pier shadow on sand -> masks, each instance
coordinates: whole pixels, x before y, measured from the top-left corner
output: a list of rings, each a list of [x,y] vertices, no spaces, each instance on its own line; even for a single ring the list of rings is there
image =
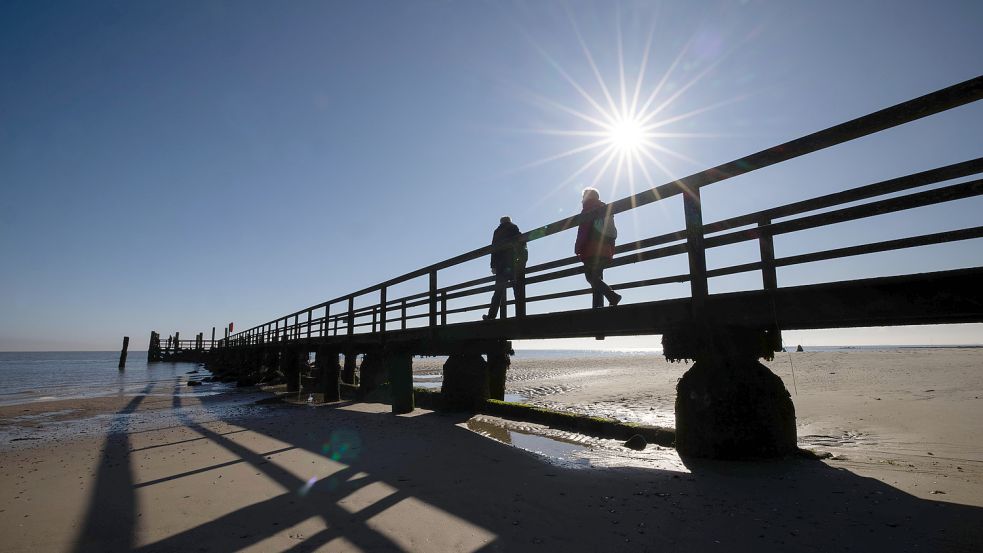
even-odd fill
[[[192,473],[180,473],[140,483],[134,480],[127,440],[109,436],[78,551],[234,551],[242,549],[304,551],[705,551],[970,551],[983,541],[983,508],[920,499],[879,481],[816,461],[800,460],[748,463],[685,460],[689,472],[653,469],[570,469],[553,466],[527,452],[490,440],[462,427],[467,416],[424,412],[402,418],[343,403],[317,407],[282,405],[256,406],[254,416],[225,420],[237,430],[223,433],[185,417],[188,430],[233,455],[235,465],[244,465],[277,484],[280,494],[257,493],[244,505],[212,518],[190,513],[191,523],[169,535],[138,539],[135,520],[138,495],[159,486],[174,485]],[[285,458],[300,453],[332,458],[338,469],[319,479],[303,479]],[[258,452],[238,439],[252,433],[287,444],[277,450]],[[221,474],[231,463],[227,461],[193,470],[194,475]],[[313,520],[319,530],[309,534],[290,530]],[[216,407],[228,399],[215,395],[201,400]],[[221,486],[210,490],[216,502],[224,500]],[[187,440],[155,445],[155,453]],[[344,446],[331,441],[337,435],[347,436]],[[176,505],[158,504],[153,509],[177,509]]]

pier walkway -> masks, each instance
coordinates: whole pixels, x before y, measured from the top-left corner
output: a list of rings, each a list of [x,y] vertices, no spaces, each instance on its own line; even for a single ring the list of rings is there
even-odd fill
[[[328,401],[338,397],[338,380],[354,382],[355,356],[363,355],[360,388],[389,382],[395,413],[413,410],[412,357],[417,354],[459,356],[459,365],[484,364],[491,383],[484,397],[502,397],[511,340],[662,334],[665,356],[674,359],[697,359],[704,353],[757,360],[781,349],[780,330],[983,322],[983,248],[979,247],[983,224],[924,234],[897,234],[888,239],[776,257],[775,238],[803,232],[797,244],[808,245],[835,225],[901,212],[917,222],[920,208],[940,205],[961,206],[983,223],[983,204],[976,198],[983,193],[983,156],[820,196],[706,223],[701,191],[708,186],[726,186],[724,181],[972,103],[983,98],[983,76],[975,78],[612,202],[600,211],[573,216],[538,227],[515,239],[535,248],[536,241],[567,231],[571,235],[580,223],[609,215],[626,214],[660,201],[676,207],[682,204],[684,228],[619,244],[611,268],[631,266],[655,267],[654,261],[676,258],[688,270],[664,273],[633,270],[646,278],[610,283],[618,291],[688,285],[688,296],[651,301],[625,301],[618,306],[582,310],[566,299],[590,294],[578,258],[568,257],[526,267],[524,307],[510,303],[513,317],[483,322],[494,287],[494,277],[460,278],[487,271],[487,257],[494,251],[513,247],[513,243],[481,247],[374,285],[299,310],[211,342],[198,337],[196,347],[210,350],[217,363],[244,373],[276,372],[286,375],[289,387],[298,389],[311,352],[316,352],[316,387]],[[891,274],[889,266],[876,278],[780,286],[777,269],[951,242],[966,242],[962,269]],[[757,260],[708,269],[707,251],[742,244],[758,251]],[[710,293],[709,279],[749,273],[761,282],[760,288],[726,293]],[[636,211],[636,229],[644,227],[645,216]],[[677,402],[677,442],[683,419]],[[445,366],[445,390],[450,385]],[[344,355],[344,370],[337,362]]]

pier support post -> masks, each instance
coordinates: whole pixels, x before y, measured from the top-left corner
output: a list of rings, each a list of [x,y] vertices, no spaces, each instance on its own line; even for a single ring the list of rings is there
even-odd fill
[[[414,401],[412,367],[412,355],[408,352],[387,350],[384,355],[384,362],[390,385],[392,404],[392,413],[401,414],[412,412],[415,406]]]
[[[342,381],[347,384],[354,385],[356,384],[355,379],[355,373],[357,365],[357,353],[353,352],[346,352],[344,355],[344,367],[341,376]]]
[[[286,384],[287,392],[298,392],[299,390],[300,359],[297,350],[293,348],[284,348],[281,353],[280,360],[280,371],[283,375]]]
[[[487,353],[488,378],[489,388],[489,399],[504,400],[506,377],[507,371],[510,365],[510,354],[513,354],[510,342],[504,341],[501,347]]]
[[[322,396],[324,402],[335,402],[340,400],[340,369],[337,350],[333,350],[323,347],[317,350],[315,360],[315,364],[318,374],[318,379],[317,390]]]
[[[386,370],[381,352],[373,351],[365,354],[359,369],[359,376],[358,397],[364,398],[386,381]]]
[[[267,382],[274,379],[278,366],[279,351],[273,347],[263,348],[259,382]]]
[[[472,410],[490,397],[489,384],[489,372],[488,365],[479,353],[460,353],[449,356],[443,367],[443,381],[441,393],[445,408]]]
[[[695,363],[678,382],[675,406],[676,424],[676,450],[683,456],[724,459],[778,457],[796,452],[795,410],[791,398],[781,379],[757,360],[762,357],[772,358],[771,346],[776,339],[765,330],[716,327],[697,335],[695,328],[674,331],[663,336],[663,351],[669,360],[695,359]]]

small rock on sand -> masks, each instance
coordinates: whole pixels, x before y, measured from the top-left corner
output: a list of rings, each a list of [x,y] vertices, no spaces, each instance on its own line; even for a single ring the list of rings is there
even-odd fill
[[[628,439],[624,444],[624,446],[637,451],[644,450],[647,445],[647,441],[640,434],[635,434]]]

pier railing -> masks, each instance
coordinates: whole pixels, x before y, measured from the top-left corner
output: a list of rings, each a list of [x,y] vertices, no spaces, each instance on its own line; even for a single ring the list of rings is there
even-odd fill
[[[911,190],[983,173],[983,156],[843,191],[704,224],[700,188],[983,99],[983,75],[929,94],[717,166],[613,202],[603,209],[562,219],[529,231],[507,244],[482,247],[365,288],[277,318],[217,341],[219,347],[370,333],[380,334],[420,326],[436,327],[448,324],[448,316],[487,310],[494,276],[451,282],[441,282],[447,270],[513,246],[514,242],[530,242],[577,227],[580,223],[682,195],[685,228],[619,245],[611,267],[625,266],[677,255],[687,255],[688,272],[611,284],[617,290],[689,282],[694,320],[700,318],[708,293],[708,278],[759,271],[765,291],[778,288],[776,268],[806,263],[983,237],[983,225],[776,258],[773,241],[776,236],[920,207],[964,200],[983,194],[983,179],[975,179],[899,195]],[[760,260],[707,270],[706,250],[756,240],[760,254]],[[583,274],[578,258],[567,257],[527,267],[525,286]],[[591,290],[585,287],[525,297],[527,304],[589,294]],[[417,291],[396,296],[394,290],[408,287],[418,279]]]

